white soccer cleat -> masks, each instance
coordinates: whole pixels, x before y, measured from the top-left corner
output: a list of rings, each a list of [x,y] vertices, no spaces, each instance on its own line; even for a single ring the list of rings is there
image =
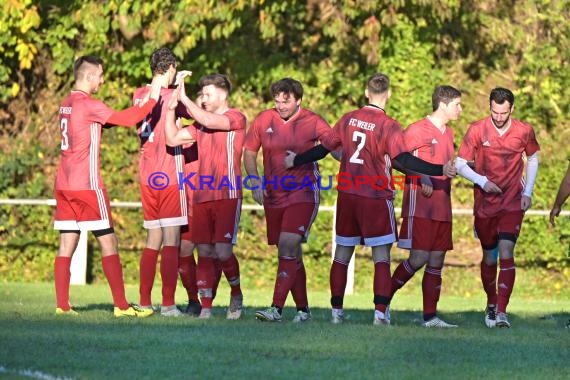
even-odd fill
[[[161,317],[181,317],[186,315],[180,311],[175,304],[171,306],[161,306],[160,313]]]
[[[229,320],[236,320],[240,318],[241,316],[243,304],[243,295],[241,294],[239,295],[230,297],[230,301],[226,317]]]
[[[507,315],[506,313],[498,312],[496,315],[496,327],[501,328],[510,328],[511,326],[510,322],[508,320]]]
[[[298,310],[297,313],[293,319],[292,322],[297,323],[307,322],[307,321],[311,320],[312,317],[310,311],[306,312],[302,311],[303,310]]]
[[[494,328],[496,325],[496,307],[494,306],[487,306],[485,310],[485,317],[484,321],[486,326],[489,328]]]
[[[385,326],[390,325],[390,319],[388,318],[387,313],[384,313],[377,310],[375,310],[374,316],[373,325],[380,326]]]
[[[345,318],[343,309],[334,309],[334,307],[331,311],[331,323],[334,324],[341,324],[344,322]]]
[[[280,313],[278,311],[276,307],[272,306],[264,310],[260,310],[255,313],[257,319],[261,321],[274,322],[280,322],[282,321],[282,317]]]
[[[197,317],[200,319],[210,319],[212,316],[212,309],[210,308],[202,308],[199,316]]]
[[[431,318],[430,320],[423,323],[422,324],[423,327],[432,328],[456,328],[459,326],[457,325],[451,324],[444,321],[436,316],[436,317]]]

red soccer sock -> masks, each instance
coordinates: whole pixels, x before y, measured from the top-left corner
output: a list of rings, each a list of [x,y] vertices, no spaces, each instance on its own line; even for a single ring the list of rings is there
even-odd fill
[[[145,248],[142,253],[140,260],[139,273],[140,284],[139,287],[140,305],[147,306],[151,306],[152,304],[151,295],[155,277],[159,251],[149,248]]]
[[[308,306],[307,283],[306,272],[303,260],[297,259],[297,268],[295,281],[291,290],[292,297],[296,305],[297,310],[305,310]]]
[[[213,258],[213,273],[212,294],[213,300],[216,296],[218,287],[221,280],[222,274],[223,272],[222,267],[221,260],[217,258]]]
[[[412,267],[409,260],[405,260],[397,266],[392,276],[391,281],[391,298],[396,292],[396,291],[403,287],[414,275],[416,271]]]
[[[56,256],[54,263],[54,275],[57,307],[58,307],[66,311],[70,310],[69,295],[70,284],[70,280],[71,272],[70,274],[71,257]]]
[[[196,270],[198,292],[201,300],[202,308],[212,308],[213,297],[212,294],[212,288],[214,281],[214,272],[215,270],[214,259],[210,257],[199,257],[198,259],[197,272]]]
[[[374,293],[374,299],[375,309],[383,313],[385,312],[390,300],[391,288],[391,280],[390,265],[389,261],[380,261],[375,263],[374,278],[374,283],[373,287]]]
[[[160,269],[162,281],[162,306],[171,306],[175,305],[175,294],[178,277],[178,265],[179,247],[175,246],[164,246],[162,249],[160,265]]]
[[[195,259],[193,254],[189,256],[179,256],[178,265],[178,269],[179,275],[183,285],[187,292],[188,298],[190,300],[198,301],[198,290],[196,282],[196,264]]]
[[[114,305],[124,310],[130,307],[126,299],[125,294],[123,275],[120,259],[118,254],[114,254],[102,257],[102,267],[108,282],[111,289]]]
[[[283,309],[288,294],[295,282],[297,270],[297,257],[279,257],[279,261],[273,296],[273,305]]]
[[[487,295],[487,305],[497,305],[497,282],[496,284],[497,276],[497,265],[498,264],[494,263],[488,266],[483,260],[480,265],[481,280],[483,285],[484,290]]]
[[[514,287],[516,272],[514,258],[508,259],[500,259],[500,272],[498,278],[498,288],[497,311],[505,313],[507,306],[509,302],[512,291]]]
[[[423,310],[424,316],[429,316],[429,319],[437,314],[437,304],[439,300],[441,290],[442,278],[442,268],[438,268],[429,266],[425,267],[422,283],[423,301]]]
[[[224,261],[220,260],[221,268],[230,286],[231,290],[231,296],[237,296],[242,294],[240,284],[240,272],[239,263],[235,255],[233,253],[228,260]]]
[[[348,267],[349,263],[343,262],[335,258],[331,265],[330,274],[331,306],[336,309],[343,309],[343,302],[347,281]]]

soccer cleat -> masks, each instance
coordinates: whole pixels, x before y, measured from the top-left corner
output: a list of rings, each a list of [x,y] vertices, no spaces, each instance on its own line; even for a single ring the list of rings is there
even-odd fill
[[[64,315],[75,316],[79,316],[79,313],[74,310],[70,308],[69,310],[65,310],[61,308],[57,307],[55,313],[55,314],[59,316]]]
[[[198,317],[200,319],[210,319],[212,316],[212,309],[210,308],[202,308],[200,313]]]
[[[241,294],[239,295],[230,297],[230,301],[226,317],[229,320],[236,320],[240,318],[241,316],[243,304],[243,295]]]
[[[508,320],[507,315],[506,313],[498,312],[496,315],[496,327],[501,328],[510,328],[511,326],[509,321]]]
[[[485,310],[485,325],[489,328],[494,328],[496,325],[496,307],[494,306],[487,306]]]
[[[459,326],[452,324],[451,324],[444,321],[436,316],[432,318],[428,321],[422,323],[423,328],[424,327],[431,328],[455,328]]]
[[[179,317],[184,316],[184,313],[183,313],[178,309],[176,305],[171,305],[173,306],[161,306],[160,315],[163,317]]]
[[[390,325],[390,320],[386,314],[377,310],[375,310],[374,316],[373,325],[383,326],[384,325]]]
[[[150,308],[142,308],[135,304],[131,304],[127,309],[123,310],[118,307],[114,307],[114,316],[118,318],[127,317],[134,317],[145,318],[151,316],[155,312]]]
[[[282,317],[280,313],[278,311],[276,307],[272,306],[264,310],[260,310],[255,313],[257,319],[261,321],[276,322],[280,322],[282,321]]]
[[[307,321],[311,320],[312,317],[310,311],[305,312],[301,310],[298,310],[297,313],[293,319],[292,322],[297,323],[307,322]]]
[[[190,316],[198,317],[200,314],[202,307],[199,301],[195,300],[189,300],[186,308],[184,312]]]
[[[343,309],[335,309],[333,308],[331,312],[331,323],[334,324],[341,324],[344,322],[345,318]]]

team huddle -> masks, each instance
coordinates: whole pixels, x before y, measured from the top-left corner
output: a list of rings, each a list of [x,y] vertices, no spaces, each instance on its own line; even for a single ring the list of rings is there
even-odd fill
[[[390,96],[390,79],[380,72],[368,78],[364,91],[369,104],[345,114],[331,127],[322,116],[302,107],[303,87],[299,81],[287,77],[270,85],[275,106],[258,114],[248,127],[245,115],[228,104],[232,85],[225,74],[206,75],[198,81],[199,92],[193,101],[186,93],[184,82],[191,72],[178,70],[175,55],[167,47],[154,51],[149,62],[153,76],[151,84],[135,90],[132,107],[118,112],[92,97],[103,83],[103,62],[95,56],[81,56],[74,64],[75,87],[60,106],[61,160],[55,183],[56,212],[54,228],[60,231],[60,246],[54,263],[57,315],[77,315],[69,301],[70,263],[81,231],[93,231],[101,247],[103,268],[112,292],[115,317],[147,317],[155,313],[151,297],[159,256],[162,287],[160,315],[170,318],[189,314],[204,319],[212,318],[212,305],[222,276],[229,282],[230,294],[226,319],[240,319],[243,306],[239,261],[234,253],[242,203],[241,163],[250,179],[253,199],[264,207],[268,244],[277,246],[278,264],[271,306],[255,313],[257,320],[280,323],[289,291],[297,309],[293,322],[302,323],[312,319],[307,292],[307,275],[303,261],[302,243],[306,243],[320,203],[318,161],[330,153],[341,163],[339,171],[349,179],[367,179],[365,185],[337,187],[336,248],[330,270],[331,322],[336,324],[345,322],[343,303],[349,264],[356,245],[371,247],[374,270],[373,287],[374,325],[382,326],[391,324],[390,304],[397,291],[423,266],[423,327],[450,328],[458,326],[443,320],[437,314],[445,255],[452,247],[451,179],[458,174],[474,183],[474,228],[482,247],[481,278],[487,297],[483,321],[487,327],[510,327],[506,309],[515,283],[514,249],[526,210],[531,207],[531,198],[538,169],[539,144],[530,125],[512,118],[514,94],[506,88],[494,88],[489,96],[490,116],[471,124],[455,158],[453,130],[446,125],[461,116],[461,92],[450,85],[437,86],[432,94],[432,114],[404,128],[384,111]],[[102,126],[136,125],[140,141],[139,179],[147,241],[140,259],[140,297],[138,305],[126,301],[121,263],[106,190],[100,175],[99,153]],[[401,227],[398,232],[393,202],[392,167],[406,175]],[[210,176],[221,187],[181,187],[181,173],[196,182],[200,176]],[[409,251],[409,257],[391,273],[390,252],[392,244]],[[175,291],[179,276],[187,293],[189,303],[183,311],[175,305]],[[161,188],[153,187],[149,177],[160,171],[173,181]],[[292,188],[279,186],[279,180],[285,177],[314,184]],[[256,156],[261,149],[263,173],[260,177]],[[275,179],[262,184],[260,178]]]

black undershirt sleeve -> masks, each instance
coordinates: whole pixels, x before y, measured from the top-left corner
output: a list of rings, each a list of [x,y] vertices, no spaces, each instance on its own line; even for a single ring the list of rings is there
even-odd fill
[[[400,165],[407,169],[423,174],[431,176],[439,176],[443,175],[443,165],[438,165],[427,162],[414,156],[408,152],[403,152],[394,158]],[[395,164],[395,168],[398,169],[396,166]]]
[[[321,143],[308,150],[302,153],[295,156],[294,162],[294,166],[298,166],[309,163],[317,161],[325,157],[330,151],[325,148]]]

